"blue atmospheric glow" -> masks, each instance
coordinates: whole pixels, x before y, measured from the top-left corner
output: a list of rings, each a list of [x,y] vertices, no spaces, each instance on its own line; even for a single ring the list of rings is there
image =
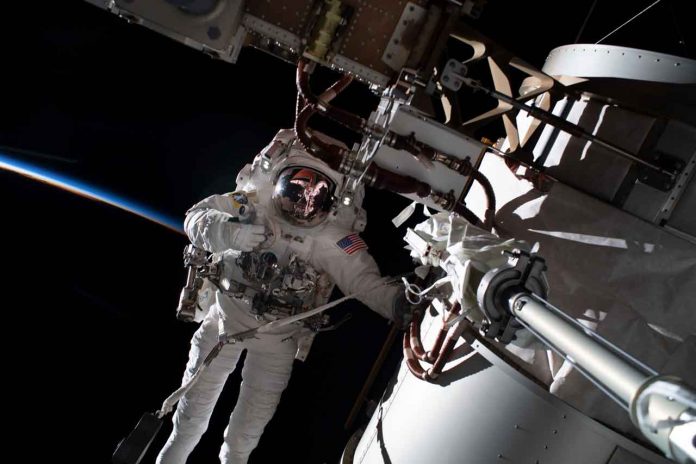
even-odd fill
[[[47,183],[56,187],[100,201],[137,215],[183,234],[181,221],[152,209],[136,202],[116,195],[103,189],[92,186],[83,182],[38,166],[12,158],[0,152],[0,168],[9,171],[37,180]]]

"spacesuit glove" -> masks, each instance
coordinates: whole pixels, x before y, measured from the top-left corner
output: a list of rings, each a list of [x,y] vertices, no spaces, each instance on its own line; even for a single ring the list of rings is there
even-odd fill
[[[229,223],[237,229],[232,233],[230,247],[243,252],[248,252],[253,250],[262,244],[266,239],[265,227],[261,225],[234,223],[235,224]]]
[[[413,319],[413,311],[416,307],[408,302],[404,293],[400,291],[397,295],[394,300],[392,312],[392,319],[395,325],[402,330],[406,330]]]

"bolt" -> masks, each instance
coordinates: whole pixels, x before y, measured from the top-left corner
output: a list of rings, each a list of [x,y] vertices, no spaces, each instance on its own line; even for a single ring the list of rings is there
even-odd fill
[[[526,304],[526,303],[527,302],[518,300],[518,301],[515,302],[514,306],[514,310],[517,311],[521,311]]]
[[[217,26],[213,26],[208,29],[207,34],[209,38],[213,40],[217,40],[221,36],[221,32],[219,28]]]
[[[519,257],[519,252],[516,250],[511,250],[513,251],[508,250],[504,250],[500,253],[503,255],[509,256],[510,257],[515,258]]]

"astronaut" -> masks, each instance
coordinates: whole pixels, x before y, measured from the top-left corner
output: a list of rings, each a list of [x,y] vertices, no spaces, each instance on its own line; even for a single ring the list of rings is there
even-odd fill
[[[292,131],[281,131],[267,147],[237,175],[237,192],[225,195],[213,195],[192,207],[186,215],[185,230],[193,244],[210,252],[223,264],[210,309],[193,337],[184,382],[191,376],[222,335],[238,333],[270,321],[317,307],[327,302],[335,282],[344,294],[355,294],[356,298],[387,319],[401,321],[406,310],[400,302],[403,288],[380,275],[377,265],[357,233],[365,226],[365,214],[361,207],[363,188],[348,189],[347,179],[304,151],[295,143]],[[220,457],[221,463],[246,463],[274,412],[290,377],[294,358],[304,359],[315,332],[298,322],[224,347],[192,389],[180,400],[173,418],[173,431],[157,459],[158,464],[184,463],[206,429],[215,404],[228,376],[234,369],[243,350],[247,350],[239,397],[225,432]],[[336,201],[337,196],[348,194],[352,201]]]

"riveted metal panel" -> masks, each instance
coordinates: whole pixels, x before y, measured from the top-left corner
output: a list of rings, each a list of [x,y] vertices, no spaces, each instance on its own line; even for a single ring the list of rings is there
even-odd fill
[[[365,68],[365,72],[358,72],[353,69],[346,69],[382,86],[396,72],[382,59],[389,44],[398,46],[402,55],[408,56],[408,52],[415,46],[417,41],[429,39],[418,36],[424,21],[408,21],[403,25],[402,15],[411,8],[422,10],[428,5],[428,0],[417,0],[410,2],[399,0],[390,0],[375,2],[364,0],[343,0],[342,4],[351,7],[353,11],[346,28],[341,35],[335,56],[339,62],[328,61],[342,68],[346,68],[346,63],[356,63]],[[280,3],[267,0],[247,3],[245,12],[279,28],[283,29],[306,39],[307,29],[312,20],[312,15],[318,2],[310,0],[293,0]],[[397,35],[400,39],[398,44],[394,44],[394,34],[398,27],[401,32]],[[372,73],[380,77],[368,79]]]
[[[632,48],[593,44],[573,44],[559,47],[552,50],[547,58],[542,70],[549,75],[557,76],[561,75],[583,77],[607,77],[682,84],[696,84],[696,61],[681,57]]]
[[[198,44],[197,48],[204,46],[211,50],[222,51],[227,50],[234,41],[241,21],[243,2],[239,0],[224,0],[219,2],[209,13],[198,15],[189,14],[178,7],[163,1],[154,2],[150,0],[115,0],[113,9],[116,13],[126,16],[151,28],[176,38],[192,46],[191,42]]]
[[[636,458],[623,462],[644,463],[664,463],[668,461],[596,422],[554,397],[513,368],[486,346],[472,338],[471,348],[460,340],[453,357],[436,383],[428,383],[415,378],[403,364],[385,393],[355,452],[353,463],[371,464],[382,463],[448,463],[487,464],[499,462],[587,464],[611,462],[618,446],[628,452],[621,455]],[[423,323],[424,345],[429,346],[438,328],[439,316],[429,315]]]

